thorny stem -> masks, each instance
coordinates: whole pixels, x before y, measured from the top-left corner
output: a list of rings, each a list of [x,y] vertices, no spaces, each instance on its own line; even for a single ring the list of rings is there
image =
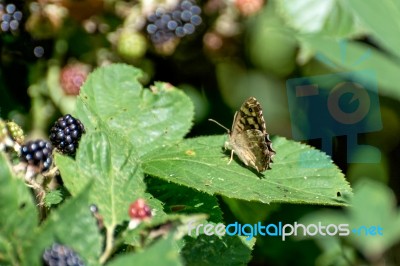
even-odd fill
[[[26,179],[28,186],[32,188],[35,196],[36,202],[37,200],[37,205],[39,209],[39,216],[40,222],[44,221],[47,215],[47,209],[44,203],[44,200],[46,193],[45,189],[40,185],[38,184],[34,178],[30,179]]]
[[[106,244],[105,249],[101,257],[100,258],[100,263],[103,264],[105,263],[112,253],[113,249],[114,235],[114,230],[115,226],[113,225],[109,227],[106,227]]]
[[[35,193],[38,200],[38,205],[40,218],[40,222],[44,221],[46,218],[48,213],[47,208],[44,203],[44,201],[45,195],[46,195],[44,190],[39,190],[41,191],[35,190]]]
[[[34,168],[32,168],[28,166],[25,178],[26,183],[27,182],[28,186],[32,187],[37,201],[37,203],[39,210],[39,214],[40,222],[44,221],[46,218],[48,213],[48,209],[45,205],[44,201],[46,194],[46,188],[48,184],[53,178],[57,172],[58,171],[57,167],[52,168],[51,170],[46,173],[42,174],[43,180],[39,183],[38,183]]]

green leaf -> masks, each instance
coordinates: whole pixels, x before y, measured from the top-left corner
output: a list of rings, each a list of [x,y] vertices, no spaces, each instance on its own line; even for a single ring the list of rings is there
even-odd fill
[[[47,207],[51,207],[52,205],[56,205],[60,203],[63,199],[63,195],[61,191],[62,190],[52,190],[47,193],[45,197],[44,202]]]
[[[165,83],[157,83],[149,89],[144,90],[138,80],[141,75],[139,70],[130,66],[121,64],[116,64],[100,68],[90,74],[81,90],[77,103],[76,115],[80,118],[89,132],[95,130],[103,130],[116,137],[123,138],[127,142],[131,142],[140,156],[158,147],[178,141],[191,129],[194,112],[194,108],[192,103],[186,95],[169,84]]]
[[[0,264],[4,263],[17,265],[21,263],[27,263],[26,251],[33,243],[34,239],[32,235],[33,229],[38,225],[38,213],[31,193],[23,181],[13,176],[4,153],[0,153],[0,217],[2,217],[0,220]]]
[[[372,226],[379,226],[383,228],[383,236],[377,235],[375,236],[367,235],[363,229],[359,229],[359,235],[351,234],[351,240],[354,245],[359,248],[364,255],[373,257],[377,254],[381,254],[394,244],[398,242],[400,238],[400,211],[396,206],[396,198],[392,191],[386,186],[384,184],[368,180],[364,180],[361,182],[357,183],[355,187],[355,195],[352,201],[352,207],[348,212],[349,222],[353,228],[360,228],[360,226],[367,226],[368,228]]]
[[[45,222],[36,233],[35,236],[36,241],[34,246],[29,251],[31,262],[39,260],[45,248],[49,247],[55,242],[68,246],[78,253],[80,257],[90,265],[97,265],[102,248],[103,242],[95,219],[89,209],[90,203],[88,199],[89,193],[86,193],[91,190],[90,185],[85,187],[85,190],[74,198],[68,200],[57,209],[53,211]]]
[[[366,45],[350,41],[346,42],[336,40],[315,35],[301,35],[300,38],[311,46],[316,51],[322,54],[325,58],[324,63],[336,65],[349,70],[355,71],[354,75],[359,75],[360,78],[367,81],[374,82],[378,81],[379,93],[383,95],[400,99],[400,92],[396,85],[398,81],[398,74],[400,71],[400,65],[395,61],[383,53]],[[365,70],[370,69],[374,71],[377,75],[366,76],[361,73],[357,73],[358,70]]]
[[[345,212],[326,210],[312,213],[301,219],[301,223],[306,224],[322,222],[324,224],[349,224],[350,234],[345,239],[361,252],[364,256],[372,261],[382,256],[391,246],[399,241],[400,237],[400,209],[396,207],[396,202],[394,194],[388,187],[381,183],[365,179],[357,183],[354,188],[354,196],[351,202],[351,208],[346,209]],[[333,246],[325,241],[329,239],[322,237],[313,237],[322,245],[328,247]],[[368,230],[372,227],[375,227],[375,235],[371,234]],[[382,235],[378,235],[378,227],[382,228]]]
[[[279,78],[284,78],[291,74],[296,67],[296,55],[298,51],[298,43],[294,34],[294,30],[286,26],[284,21],[275,10],[274,3],[270,3],[257,15],[252,17],[246,28],[247,37],[243,39],[246,41],[246,48],[249,58],[256,68],[264,72],[264,80],[270,75]],[[229,76],[230,82],[239,94],[245,93],[245,96],[253,95],[252,91],[264,91],[266,88],[254,81],[254,84],[258,89],[248,85],[246,90],[243,90],[244,86],[241,86],[247,80],[251,81],[250,77],[257,78],[255,74],[254,70],[249,70],[247,66],[242,76]],[[252,75],[247,79],[244,74]],[[233,92],[231,92],[230,97],[233,97]],[[238,80],[241,84],[236,83]],[[229,64],[233,62],[225,62]]]
[[[356,17],[343,6],[342,1],[334,0],[327,0],[323,1],[313,0],[303,0],[291,1],[286,0],[277,2],[279,9],[282,15],[288,23],[290,25],[301,33],[318,33],[336,37],[347,37],[361,32],[361,29],[356,22]]]
[[[221,151],[226,136],[209,136],[184,140],[180,143],[148,154],[142,158],[142,165],[145,173],[158,177],[167,181],[190,187],[213,195],[218,194],[231,198],[268,203],[275,202],[335,205],[345,205],[345,199],[339,195],[351,195],[351,189],[338,168],[333,164],[328,156],[310,147],[281,137],[273,139],[273,144],[277,154],[272,165],[272,170],[268,170],[261,174],[256,173],[242,164],[237,159],[228,165],[230,155]]]
[[[187,237],[187,243],[181,252],[187,265],[245,265],[251,260],[251,251],[256,239],[249,241],[244,240],[244,237],[223,235],[221,238],[215,235],[208,236],[203,234],[195,238]]]
[[[400,23],[399,19],[400,15],[400,5],[398,0],[392,0],[372,1],[366,5],[364,0],[350,0],[342,2],[352,11],[353,11],[366,27],[371,30],[374,37],[376,37],[377,41],[390,52],[400,58],[400,52],[398,48],[400,45]]]
[[[282,116],[282,112],[287,112],[287,96],[279,93],[284,90],[285,86],[281,83],[274,79],[257,70],[251,70],[244,68],[233,62],[224,62],[218,64],[216,69],[217,73],[218,82],[223,99],[230,107],[235,109],[243,103],[243,99],[246,99],[250,94],[257,98],[261,102],[265,102],[269,104],[263,110],[268,115],[272,114],[276,116]],[[277,99],[274,101],[270,101],[270,94],[274,94]],[[249,89],[243,90],[244,86]]]
[[[150,199],[151,197],[145,193],[146,186],[143,180],[143,174],[136,154],[132,146],[119,138],[112,138],[102,132],[97,132],[92,134],[85,134],[81,141],[75,160],[65,156],[57,155],[55,159],[64,181],[65,185],[73,196],[83,191],[88,183],[93,181],[93,187],[90,192],[89,197],[90,202],[97,205],[102,216],[106,227],[113,228],[124,221],[129,219],[128,212],[129,204],[140,197]],[[156,209],[159,214],[163,214],[161,204],[154,200],[149,202],[150,208]]]
[[[120,255],[115,259],[106,264],[109,266],[114,266],[137,265],[137,266],[144,265],[142,266],[153,265],[168,266],[183,265],[176,245],[171,234],[167,239],[161,239],[144,251],[140,253]]]

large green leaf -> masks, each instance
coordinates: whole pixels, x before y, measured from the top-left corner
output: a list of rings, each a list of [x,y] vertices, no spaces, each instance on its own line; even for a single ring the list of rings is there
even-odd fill
[[[342,211],[324,210],[309,214],[301,219],[301,223],[305,224],[316,223],[320,222],[325,225],[330,224],[349,224],[350,234],[344,238],[367,258],[373,261],[380,257],[393,245],[399,241],[400,237],[400,209],[396,207],[396,200],[392,190],[383,184],[372,180],[364,179],[357,183],[354,188],[354,196],[351,201],[352,207]],[[325,236],[314,236],[313,238],[327,251],[336,249],[338,254],[343,253],[339,249],[337,241],[331,239]]]
[[[378,254],[382,255],[388,248],[399,241],[400,237],[400,209],[396,208],[396,199],[393,191],[384,184],[366,179],[356,184],[355,189],[355,195],[352,201],[352,208],[347,211],[347,218],[349,223],[353,228],[350,241],[367,256],[375,257]],[[374,235],[362,228],[363,226],[369,228],[372,226],[376,228]],[[378,234],[378,226],[382,228],[382,235]]]
[[[323,1],[315,0],[284,0],[282,1],[277,1],[278,9],[287,22],[295,29],[302,33],[317,33],[329,35],[329,36],[342,37],[350,36],[355,34],[361,32],[361,29],[357,23],[355,16],[347,10],[341,0],[327,0]]]
[[[298,44],[294,34],[294,30],[286,26],[284,21],[275,10],[273,1],[264,6],[263,10],[257,15],[252,17],[246,25],[246,29],[245,47],[252,64],[259,70],[267,74],[264,78],[271,79],[268,75],[278,78],[285,78],[296,68],[296,64],[295,60],[298,49]],[[248,86],[246,90],[243,90],[246,79],[251,80],[251,76],[257,77],[256,72],[247,70],[250,77],[246,78],[245,72],[238,76],[234,75],[228,77],[228,82],[233,84],[233,89],[237,92],[229,94],[229,97],[237,96],[244,93],[250,95],[254,92],[265,90],[262,83],[254,82],[254,85],[259,89]],[[227,62],[228,64],[233,62]]]
[[[301,35],[300,38],[311,46],[315,51],[319,53],[321,59],[327,64],[340,66],[342,68],[355,71],[353,75],[360,75],[360,78],[369,81],[375,82],[377,80],[379,87],[379,93],[395,98],[400,99],[400,91],[397,86],[398,82],[398,74],[400,70],[400,66],[397,62],[381,52],[366,45],[350,41],[343,42],[335,39],[322,37],[317,35]],[[377,75],[366,76],[356,71],[360,70],[364,70],[366,69],[373,70]]]
[[[103,242],[96,220],[93,216],[89,209],[90,203],[88,199],[89,193],[86,193],[91,189],[89,185],[77,196],[69,200],[57,209],[53,211],[46,221],[35,234],[36,243],[29,251],[31,255],[30,265],[39,260],[45,248],[49,248],[55,242],[65,245],[71,248],[89,265],[99,265],[98,261],[101,253]]]
[[[226,136],[210,136],[190,139],[163,149],[159,149],[146,155],[142,159],[144,172],[171,182],[187,186],[211,194],[217,194],[232,198],[268,203],[275,202],[300,203],[335,205],[345,205],[344,195],[351,195],[351,190],[343,175],[325,154],[305,145],[279,137],[272,140],[277,153],[272,166],[272,170],[268,170],[261,174],[256,173],[236,160],[228,166],[229,154],[222,152],[222,147]]]
[[[38,215],[32,195],[28,188],[23,181],[16,178],[12,175],[10,168],[4,153],[0,153],[0,238],[0,264],[6,263],[15,265],[22,264],[26,264],[28,261],[26,250],[30,248],[33,243],[34,239],[32,235],[33,229],[38,225]]]
[[[7,164],[4,156],[0,155],[0,215],[3,217],[0,221],[0,264],[5,263],[15,265],[40,265],[41,256],[45,248],[50,247],[55,241],[69,246],[79,253],[84,260],[92,265],[96,265],[102,246],[102,242],[96,222],[89,209],[88,194],[84,193],[79,195],[75,198],[68,201],[56,210],[53,210],[47,220],[38,228],[38,214],[31,193],[23,181],[13,177]]]
[[[194,113],[194,107],[189,98],[181,91],[166,83],[158,83],[149,90],[143,88],[137,80],[142,73],[137,69],[124,64],[115,64],[105,67],[99,68],[90,75],[81,90],[77,103],[76,116],[81,119],[88,131],[99,130],[111,131],[114,136],[122,138],[127,142],[131,142],[139,154],[144,154],[151,150],[181,139],[190,130]]]
[[[89,196],[90,202],[98,205],[100,211],[104,218],[104,222],[107,227],[111,228],[129,219],[128,212],[129,204],[136,199],[141,197],[150,199],[149,195],[145,193],[146,186],[143,180],[143,175],[138,158],[132,146],[120,139],[108,137],[104,132],[98,132],[91,134],[87,134],[82,138],[78,152],[75,160],[65,156],[57,155],[56,162],[59,168],[65,184],[73,196],[81,192],[89,182],[93,182],[93,187],[90,192]],[[157,209],[160,215],[162,212],[162,207],[157,201],[151,200],[150,204],[152,208]]]
[[[400,58],[400,52],[398,48],[400,47],[400,23],[399,19],[400,15],[400,2],[397,0],[391,0],[371,1],[366,4],[366,2],[362,0],[349,0],[342,2],[352,11],[353,11],[366,27],[371,30],[373,35],[378,40],[381,45],[393,54]]]

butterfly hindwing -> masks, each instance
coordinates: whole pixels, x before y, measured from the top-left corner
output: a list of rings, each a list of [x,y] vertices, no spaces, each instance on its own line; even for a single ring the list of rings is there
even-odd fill
[[[245,164],[254,168],[259,172],[266,170],[269,165],[270,155],[269,157],[268,149],[264,141],[264,135],[258,130],[246,130],[237,135],[233,143],[233,147],[235,152],[238,156]]]

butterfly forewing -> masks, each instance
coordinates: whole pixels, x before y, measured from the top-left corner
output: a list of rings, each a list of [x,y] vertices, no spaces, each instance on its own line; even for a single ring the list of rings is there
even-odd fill
[[[263,117],[261,105],[254,97],[251,97],[245,101],[242,105],[239,111],[237,111],[235,117],[234,122],[232,126],[232,133],[237,132],[241,132],[250,129],[255,129],[260,131],[265,134],[266,130],[265,122]]]

